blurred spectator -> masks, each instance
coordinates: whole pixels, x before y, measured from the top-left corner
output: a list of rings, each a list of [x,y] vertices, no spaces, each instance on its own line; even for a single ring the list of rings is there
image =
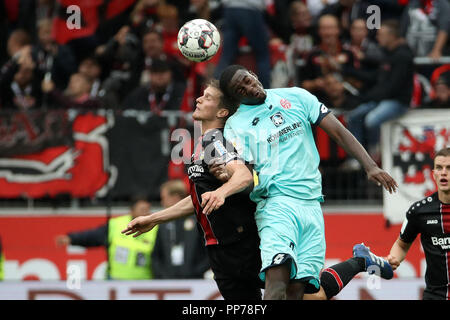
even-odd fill
[[[342,68],[341,72],[358,90],[363,91],[375,84],[374,79],[377,76],[374,76],[382,59],[384,54],[379,45],[368,37],[368,30],[366,26],[366,21],[363,19],[355,19],[352,23],[350,30],[350,41],[344,42],[344,47],[352,52],[356,61],[353,66],[346,66]]]
[[[155,29],[150,29],[142,35],[142,47],[143,55],[139,57],[139,61],[137,62],[133,77],[139,79],[139,85],[143,85],[149,83],[150,79],[150,67],[155,60],[163,60],[167,61],[171,68],[174,79],[178,81],[185,81],[186,66],[182,65],[178,60],[164,51],[164,40],[160,32]]]
[[[162,60],[155,60],[150,67],[150,82],[135,89],[124,99],[123,107],[130,109],[149,110],[157,114],[164,110],[179,110],[185,88],[185,84],[174,80],[172,76],[172,72],[168,63]]]
[[[290,0],[275,1],[273,0],[266,0],[265,18],[269,28],[271,34],[270,38],[280,38],[285,44],[289,43],[292,31],[290,19],[280,19],[280,17],[289,17],[292,3],[296,1]]]
[[[102,66],[98,60],[95,56],[91,56],[83,59],[80,63],[78,69],[78,73],[82,74],[88,78],[91,83],[91,87],[89,95],[90,99],[98,100],[101,107],[114,109],[120,107],[120,99],[117,91],[107,87],[104,82],[102,78],[103,77]]]
[[[78,72],[84,75],[89,78],[92,83],[90,94],[91,97],[98,97],[101,89],[101,83],[102,69],[101,65],[98,60],[93,56],[85,58],[81,61],[78,67]]]
[[[355,57],[359,63],[366,63],[377,67],[383,57],[383,53],[381,49],[377,43],[371,40],[368,36],[368,31],[365,19],[356,19],[351,23],[350,34],[350,41],[345,42],[344,46],[349,48],[353,52]]]
[[[430,100],[425,105],[425,107],[442,108],[450,108],[450,71],[446,71],[448,72],[442,74],[437,80],[433,87],[433,93]]]
[[[73,232],[66,235],[58,235],[55,239],[57,246],[76,245],[86,247],[94,247],[103,246],[107,248],[108,260],[108,265],[106,278],[115,280],[142,279],[153,279],[153,273],[151,267],[151,258],[158,230],[157,226],[151,231],[136,238],[124,236],[121,232],[131,220],[139,216],[151,214],[151,206],[146,197],[136,196],[132,201],[129,214],[109,219],[108,223],[93,229],[77,232]]]
[[[21,29],[16,29],[18,30],[13,31],[10,35],[7,42],[7,53],[10,58],[14,57],[15,54],[22,48],[27,45],[31,45],[31,40],[30,36],[25,30]]]
[[[25,110],[42,106],[41,105],[41,100],[40,79],[35,72],[35,64],[31,56],[31,46],[25,46],[15,53],[13,58],[8,61],[2,68],[0,72],[0,90],[1,94],[0,99],[0,105],[2,109],[9,108],[7,109]]]
[[[327,15],[332,15],[336,17],[340,26],[343,38],[349,38],[350,27],[353,20],[359,18],[365,18],[368,5],[368,1],[362,0],[338,0],[337,2],[328,4],[320,13],[320,16]]]
[[[371,155],[373,159],[380,160],[379,145],[380,127],[384,122],[402,115],[407,112],[411,102],[413,86],[414,67],[413,60],[413,53],[404,40],[400,35],[399,26],[397,20],[388,20],[383,22],[380,29],[377,33],[377,38],[380,46],[386,50],[386,55],[380,66],[378,73],[377,84],[360,97],[362,103],[354,110],[347,114],[347,120],[348,128],[359,141],[360,143],[364,145]],[[356,168],[353,158],[346,163],[351,168]]]
[[[48,98],[48,105],[55,108],[66,108],[64,109],[73,108],[90,110],[100,108],[100,101],[96,98],[92,98],[90,95],[92,84],[92,80],[82,73],[75,73],[70,78],[69,84],[63,92],[56,88],[54,82],[48,79],[44,79],[42,82],[42,91]]]
[[[298,80],[299,78],[298,70],[305,66],[308,55],[314,47],[315,28],[313,26],[313,22],[312,17],[307,7],[303,2],[298,0],[292,2],[289,8],[289,19],[291,27],[293,31],[291,35],[286,55],[287,55],[289,78],[293,80],[294,85],[299,86]]]
[[[217,0],[189,0],[189,7],[187,13],[183,17],[183,21],[181,24],[187,23],[185,22],[195,19],[204,19],[209,21],[215,25],[219,28],[218,22],[222,15],[222,6],[221,1]]]
[[[306,0],[305,3],[309,12],[315,21],[327,6],[335,5],[338,1],[339,0],[322,0],[318,1],[314,0]]]
[[[130,32],[130,27],[126,25],[119,30],[113,38],[104,45],[98,46],[95,53],[102,66],[102,70],[108,71],[108,74],[105,74],[104,89],[108,92],[116,91],[118,97],[123,97],[134,88],[138,85],[138,79],[132,76],[136,75],[135,69],[139,56],[139,51],[140,41],[134,34]]]
[[[328,108],[335,109],[339,109],[339,111],[350,111],[357,107],[359,103],[359,99],[346,89],[341,75],[337,73],[328,73],[324,78],[324,88],[325,96],[323,102]]]
[[[330,72],[332,73],[337,71],[346,66],[354,66],[354,60],[353,53],[343,47],[339,38],[340,32],[339,23],[336,17],[332,15],[325,15],[320,17],[318,24],[318,33],[320,40],[320,44],[314,48],[308,57],[306,65],[299,72],[300,77],[299,82],[303,88],[315,94],[320,98],[322,97],[324,88],[323,76]]]
[[[131,23],[131,27],[133,28],[133,32],[137,34],[140,39],[146,30],[154,28],[159,21],[159,18],[157,14],[157,9],[162,1],[160,0],[138,0],[138,1],[133,10],[130,17]]]
[[[33,47],[32,52],[33,60],[35,61],[37,69],[42,79],[46,74],[50,74],[52,79],[58,88],[62,89],[67,85],[70,75],[75,72],[77,63],[74,55],[69,47],[64,45],[60,45],[55,42],[52,35],[52,20],[48,19],[43,19],[38,22],[38,43]]]
[[[214,77],[218,78],[224,69],[235,61],[237,57],[239,49],[238,44],[240,39],[244,36],[248,41],[254,55],[256,62],[256,72],[259,80],[265,88],[270,88],[270,65],[269,40],[268,27],[264,21],[265,0],[223,0],[224,12],[222,34],[223,38],[222,45],[222,50],[219,62],[215,70]]]
[[[163,4],[158,7],[157,11],[159,22],[157,26],[162,35],[164,42],[164,52],[175,57],[177,56],[181,58],[182,54],[180,53],[178,48],[177,39],[179,28],[179,13],[177,8],[175,5]]]
[[[416,56],[428,56],[434,59],[439,59],[442,55],[446,56],[450,55],[450,47],[448,39],[450,28],[450,4],[448,0],[411,0],[405,10],[402,19],[402,34],[406,36],[408,43],[413,50]]]
[[[204,245],[204,240],[197,228],[197,223],[194,216],[190,216],[183,218],[174,220],[160,225],[152,257],[152,266],[155,279],[192,279],[196,278],[200,279],[204,277],[205,272],[209,270],[209,262]],[[175,204],[188,196],[185,184],[182,180],[170,180],[162,185],[160,189],[161,193],[161,204],[163,208],[167,208]]]

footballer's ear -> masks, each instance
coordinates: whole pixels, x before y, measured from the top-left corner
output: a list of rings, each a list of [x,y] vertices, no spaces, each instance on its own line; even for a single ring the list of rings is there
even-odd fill
[[[216,117],[222,119],[227,118],[229,114],[229,110],[228,110],[225,108],[221,108],[217,111],[216,116]]]

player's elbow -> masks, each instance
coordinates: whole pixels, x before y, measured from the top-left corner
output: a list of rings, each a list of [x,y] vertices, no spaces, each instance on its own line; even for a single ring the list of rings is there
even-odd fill
[[[239,172],[238,173],[239,176],[241,181],[242,181],[241,185],[246,188],[252,184],[253,184],[253,176],[246,167],[244,171],[244,169]]]

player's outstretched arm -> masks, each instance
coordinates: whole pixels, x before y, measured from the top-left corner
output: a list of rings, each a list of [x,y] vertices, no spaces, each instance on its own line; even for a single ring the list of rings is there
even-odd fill
[[[394,243],[387,258],[387,259],[393,270],[395,270],[399,267],[400,263],[404,260],[412,244],[413,243],[409,243],[405,242],[399,238],[394,242]]]
[[[226,163],[226,170],[231,176],[226,183],[225,183],[219,188],[214,191],[210,192],[206,192],[202,194],[202,205],[204,214],[209,214],[213,211],[221,207],[225,203],[225,198],[231,195],[242,191],[248,187],[253,183],[253,176],[251,172],[248,168],[242,161],[238,160],[234,160]]]
[[[374,160],[372,159],[364,148],[348,129],[347,130],[334,115],[330,113],[322,119],[319,125],[329,136],[349,154],[358,160],[366,171],[369,180],[375,182],[380,186],[382,185],[390,194],[397,190],[398,186],[397,182],[385,171],[378,167]]]
[[[129,235],[133,234],[133,237],[136,237],[140,235],[153,229],[157,225],[162,223],[171,221],[179,218],[187,216],[193,213],[194,209],[190,195],[177,203],[170,207],[152,214],[145,216],[141,216],[134,219],[127,225],[127,228],[121,231],[124,235]]]

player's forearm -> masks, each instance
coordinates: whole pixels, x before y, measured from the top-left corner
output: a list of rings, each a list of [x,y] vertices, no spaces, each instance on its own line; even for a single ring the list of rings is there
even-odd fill
[[[158,224],[175,220],[187,216],[191,215],[194,211],[194,207],[190,195],[172,206],[152,214],[151,216],[153,220]]]
[[[405,259],[411,245],[405,242],[400,239],[397,239],[393,245],[390,251],[390,256],[394,258],[400,263]]]
[[[330,114],[324,118],[320,124],[320,127],[340,146],[350,155],[355,158],[359,161],[366,171],[368,171],[377,165],[357,139],[352,135],[350,131],[346,128],[339,122],[334,115]]]
[[[246,189],[253,181],[253,177],[251,173],[244,164],[231,172],[231,178],[224,184],[218,189],[225,194],[225,197],[228,197],[234,194],[242,191]]]

